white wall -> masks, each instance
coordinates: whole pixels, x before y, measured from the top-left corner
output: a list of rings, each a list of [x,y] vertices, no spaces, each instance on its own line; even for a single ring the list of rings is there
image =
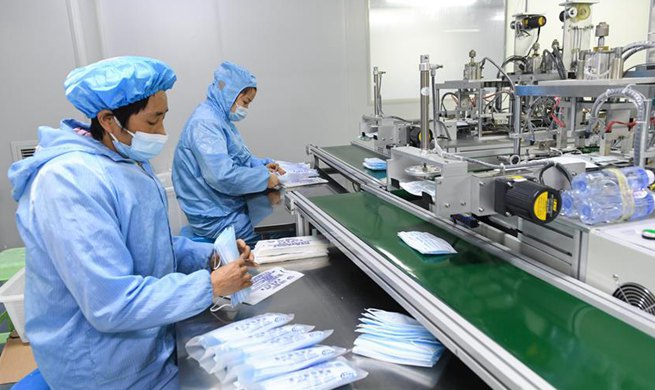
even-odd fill
[[[36,140],[36,128],[41,125],[58,126],[60,119],[76,113],[64,97],[63,81],[68,72],[75,67],[75,62],[65,0],[50,0],[46,1],[32,0],[0,0],[0,94],[0,117],[2,121],[0,149],[0,249],[22,245],[15,226],[15,216],[16,204],[11,197],[11,187],[6,174],[12,161],[10,141],[19,141]]]
[[[371,1],[369,15],[371,64],[388,73],[383,77],[382,98],[388,102],[402,99],[416,101],[418,107],[419,75],[418,65],[420,54],[430,54],[430,63],[444,66],[437,73],[437,81],[462,79],[464,63],[468,62],[470,49],[476,50],[478,61],[485,57],[497,59],[504,55],[505,11],[505,0],[467,1],[409,1],[403,2],[383,0]],[[496,73],[493,69],[488,74]]]
[[[0,168],[6,173],[10,163],[9,140],[35,139],[36,127],[42,124],[56,126],[62,117],[84,118],[65,101],[62,84],[67,73],[80,63],[94,62],[97,58],[131,54],[157,57],[169,63],[177,72],[178,81],[169,94],[170,111],[165,121],[170,140],[162,155],[152,162],[157,172],[171,169],[173,151],[184,123],[195,107],[203,100],[214,70],[223,59],[239,63],[250,69],[258,78],[259,91],[248,118],[238,126],[251,149],[257,155],[298,161],[306,159],[305,144],[334,145],[347,143],[356,135],[360,116],[372,110],[367,104],[368,61],[367,0],[219,0],[142,0],[138,1],[120,0],[0,0],[0,58],[12,61],[0,60],[0,75],[3,87],[0,91],[0,109],[6,128],[2,133],[2,143],[8,152],[0,154]],[[0,248],[21,245],[14,223],[15,202],[11,200],[8,180],[4,174],[0,176]]]
[[[167,117],[166,126],[172,141],[162,155],[153,161],[158,172],[170,168],[172,152],[184,123],[193,110],[204,98],[214,70],[222,60],[229,60],[245,66],[257,76],[259,85],[257,97],[251,108],[249,117],[238,126],[254,154],[281,159],[306,160],[304,147],[307,143],[330,144],[348,141],[355,131],[357,117],[348,113],[357,102],[351,101],[349,79],[366,77],[365,68],[363,75],[349,70],[355,63],[349,62],[350,36],[347,19],[366,9],[366,1],[274,0],[226,1],[196,0],[183,2],[170,0],[147,0],[136,2],[125,0],[98,0],[98,13],[105,56],[140,54],[159,58],[169,63],[178,73],[178,81],[169,95],[170,112]],[[361,30],[355,32],[358,36],[354,45],[363,43]],[[357,50],[355,54],[365,59],[365,52]],[[358,103],[362,107],[366,104],[365,98]]]

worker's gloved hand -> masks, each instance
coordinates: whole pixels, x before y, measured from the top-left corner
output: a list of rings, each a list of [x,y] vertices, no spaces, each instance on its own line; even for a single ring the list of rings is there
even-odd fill
[[[274,162],[266,165],[266,166],[269,170],[269,172],[274,173],[278,173],[279,175],[283,175],[287,172],[277,163],[274,163]]]
[[[268,189],[272,189],[277,187],[280,185],[280,181],[277,175],[278,174],[272,173],[269,176],[267,187]]]

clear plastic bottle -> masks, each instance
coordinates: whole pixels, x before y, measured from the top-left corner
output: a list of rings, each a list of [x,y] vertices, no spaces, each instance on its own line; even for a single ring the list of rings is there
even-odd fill
[[[572,189],[582,195],[587,196],[594,194],[605,194],[609,195],[613,193],[620,193],[618,190],[618,181],[615,175],[606,169],[601,171],[589,172],[576,176],[571,183]],[[655,180],[655,175],[652,171],[644,169],[640,167],[627,167],[620,170],[626,178],[630,187],[634,192],[645,188]]]
[[[568,217],[575,218],[579,216],[578,210],[580,201],[577,193],[571,190],[561,191],[561,209],[560,214]]]
[[[640,219],[649,216],[655,209],[655,193],[647,190],[637,191],[634,193],[635,205],[634,211],[630,221]]]
[[[592,225],[604,222],[608,223],[618,221],[623,218],[623,205],[619,196],[619,201],[614,203],[605,203],[599,202],[591,196],[582,201],[579,210],[581,221],[586,224]],[[628,220],[636,220],[650,215],[655,209],[655,194],[647,190],[641,190],[633,192],[634,206],[634,211]]]

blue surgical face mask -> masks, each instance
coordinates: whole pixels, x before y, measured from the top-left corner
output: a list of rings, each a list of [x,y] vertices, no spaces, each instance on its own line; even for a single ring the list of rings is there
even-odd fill
[[[131,145],[126,145],[119,141],[114,135],[109,133],[113,140],[112,142],[117,151],[123,156],[139,162],[145,162],[159,155],[168,138],[168,135],[156,134],[152,134],[138,131],[132,132],[126,129],[121,126],[122,129],[132,136],[132,141]]]
[[[232,121],[238,121],[242,120],[246,117],[248,113],[248,109],[237,104],[235,112],[230,112],[229,115],[229,119]]]
[[[239,251],[237,247],[236,240],[235,231],[233,226],[229,226],[222,231],[216,239],[214,243],[214,248],[220,257],[222,266],[239,259]],[[224,307],[228,306],[235,307],[247,299],[250,293],[250,287],[234,292],[230,297],[230,304],[219,305],[218,302],[212,306],[210,310],[213,312],[217,311]]]

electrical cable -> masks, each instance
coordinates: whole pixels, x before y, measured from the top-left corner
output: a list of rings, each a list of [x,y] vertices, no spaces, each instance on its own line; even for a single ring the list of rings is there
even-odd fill
[[[514,90],[515,91],[516,87],[514,82],[513,81],[503,69],[498,64],[488,57],[484,57],[481,62],[480,65],[480,69],[482,70],[486,62],[487,61],[497,68],[502,75],[507,79],[510,85],[513,94]]]
[[[544,172],[551,168],[555,168],[565,177],[570,185],[572,181],[572,176],[566,167],[559,163],[553,161],[549,161],[549,163],[540,169],[538,176],[538,180],[540,184],[545,184],[543,178]]]

